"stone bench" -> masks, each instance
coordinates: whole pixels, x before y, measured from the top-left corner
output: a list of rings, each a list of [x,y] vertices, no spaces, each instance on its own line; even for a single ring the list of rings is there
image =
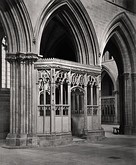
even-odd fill
[[[113,127],[113,134],[119,134],[120,133],[120,129],[117,127]]]

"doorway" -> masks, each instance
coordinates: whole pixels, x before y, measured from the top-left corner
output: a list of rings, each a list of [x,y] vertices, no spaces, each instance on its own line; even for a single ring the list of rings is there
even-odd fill
[[[71,128],[72,136],[81,137],[83,136],[84,132],[84,93],[82,89],[76,88],[73,91],[72,89],[71,96]]]

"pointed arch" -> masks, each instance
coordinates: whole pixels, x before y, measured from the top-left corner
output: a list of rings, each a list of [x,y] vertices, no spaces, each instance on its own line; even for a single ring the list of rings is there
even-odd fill
[[[136,51],[136,44],[135,46],[136,40],[136,30],[133,25],[126,13],[122,12],[123,13],[118,14],[110,23],[106,29],[101,41],[100,48],[101,54],[103,55],[104,50],[109,40],[113,39],[116,43],[116,44],[119,49],[121,53],[121,58],[123,62],[124,72],[136,72],[136,67],[134,67],[136,62],[136,57],[135,59]],[[102,59],[102,56],[101,57]]]
[[[91,64],[95,65],[99,64],[99,48],[97,39],[93,25],[84,7],[80,1],[78,0],[53,0],[49,2],[49,3],[44,9],[38,19],[35,29],[35,33],[37,44],[37,53],[39,53],[40,44],[43,31],[45,27],[46,27],[48,23],[53,17],[57,12],[61,10],[61,15],[62,19],[66,22],[73,35],[75,42],[76,46],[76,50],[79,57],[79,61],[80,63]]]
[[[5,31],[5,35],[7,36],[8,40],[8,50],[10,53],[23,52],[31,52],[33,48],[32,41],[34,37],[33,32],[33,30],[29,15],[26,7],[23,1],[24,0],[11,0],[13,1],[6,0],[2,0],[1,3],[0,12],[0,16],[1,22]]]
[[[135,67],[136,61],[136,44],[135,46],[136,40],[136,30],[130,20],[126,13],[122,12],[115,17],[108,26],[103,36],[101,43],[101,48],[102,55],[108,48],[113,54],[113,56],[116,62],[118,70],[118,78],[119,98],[120,119],[120,132],[123,133],[127,134],[131,134],[136,131],[132,129],[135,127],[133,123],[135,123],[135,117],[134,117],[136,113],[135,110],[135,98],[136,100],[135,93],[135,80],[136,66]]]
[[[117,88],[116,82],[115,78],[107,67],[103,65],[102,68],[101,77],[101,81],[102,81],[104,76],[105,76],[106,73],[108,74],[112,81],[114,86],[114,89],[116,92]],[[105,74],[102,73],[104,73],[105,71]]]

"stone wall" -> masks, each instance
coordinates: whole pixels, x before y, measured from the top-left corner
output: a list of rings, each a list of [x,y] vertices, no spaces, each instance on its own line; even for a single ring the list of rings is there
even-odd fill
[[[82,2],[87,11],[89,15],[91,20],[92,20],[96,33],[96,34],[98,38],[99,44],[101,47],[101,41],[106,30],[108,26],[115,17],[119,14],[123,12],[125,12],[128,16],[135,28],[136,26],[136,14],[133,13],[120,7],[110,3],[104,0],[82,0]]]
[[[10,117],[10,103],[9,90],[1,90],[0,93],[0,139],[5,139],[8,133],[9,133]]]

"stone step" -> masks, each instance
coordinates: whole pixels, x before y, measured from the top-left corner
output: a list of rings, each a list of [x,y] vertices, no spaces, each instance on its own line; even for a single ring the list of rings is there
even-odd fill
[[[85,138],[73,137],[73,143],[76,144],[86,143],[87,141]]]

